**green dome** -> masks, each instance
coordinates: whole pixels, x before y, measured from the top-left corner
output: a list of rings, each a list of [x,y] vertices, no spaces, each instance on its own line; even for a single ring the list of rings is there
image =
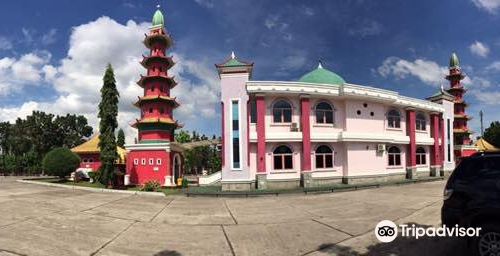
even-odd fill
[[[299,82],[310,83],[328,84],[337,85],[341,85],[345,83],[345,80],[340,76],[333,72],[323,68],[321,64],[321,62],[316,69],[302,76],[299,80]]]
[[[152,26],[164,26],[164,17],[162,13],[158,8],[154,14],[152,21]]]
[[[449,67],[451,68],[455,67],[459,67],[459,60],[457,54],[453,52],[450,58],[450,60]]]

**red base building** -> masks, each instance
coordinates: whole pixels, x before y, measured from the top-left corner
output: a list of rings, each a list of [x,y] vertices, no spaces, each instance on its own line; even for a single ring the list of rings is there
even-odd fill
[[[147,74],[141,77],[137,84],[142,87],[144,92],[142,97],[138,97],[138,101],[134,105],[141,109],[141,115],[132,126],[138,129],[138,140],[137,144],[125,145],[128,152],[126,166],[125,185],[134,185],[143,184],[148,181],[155,180],[166,186],[175,186],[177,178],[182,176],[182,149],[174,141],[174,130],[180,126],[173,118],[173,109],[179,106],[175,98],[170,96],[170,90],[176,86],[175,80],[168,75],[168,71],[174,64],[172,57],[166,55],[166,51],[172,44],[172,40],[164,27],[164,18],[162,13],[158,8],[153,17],[152,26],[149,32],[145,37],[144,44],[149,50],[149,56],[143,56],[142,64],[147,70]]]
[[[449,73],[445,78],[450,81],[450,88],[446,91],[454,96],[454,119],[453,123],[454,145],[454,152],[456,161],[460,161],[461,158],[469,156],[477,152],[477,148],[472,143],[470,136],[473,132],[467,127],[467,121],[473,119],[465,113],[468,105],[463,98],[466,91],[461,82],[465,77],[460,68],[458,56],[454,53],[452,53],[449,65]]]

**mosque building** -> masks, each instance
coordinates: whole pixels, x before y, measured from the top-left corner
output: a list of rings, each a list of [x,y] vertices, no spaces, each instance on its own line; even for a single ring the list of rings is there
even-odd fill
[[[222,161],[222,190],[277,189],[320,186],[338,183],[380,182],[442,175],[453,170],[458,147],[466,147],[468,130],[466,124],[467,116],[464,111],[463,94],[464,90],[459,81],[463,79],[456,54],[451,55],[450,74],[446,78],[451,81],[451,89],[443,90],[425,100],[402,96],[398,92],[348,83],[339,75],[329,70],[320,63],[316,68],[296,81],[252,81],[253,63],[240,60],[233,54],[222,63],[216,65],[220,77],[221,95],[223,160]],[[467,150],[474,151],[474,147],[468,146]]]

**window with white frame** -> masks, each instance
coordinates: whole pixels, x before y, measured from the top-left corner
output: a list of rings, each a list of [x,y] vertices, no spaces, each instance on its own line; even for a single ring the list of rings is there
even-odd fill
[[[334,122],[334,108],[329,103],[325,102],[321,102],[316,105],[315,110],[316,119],[316,123],[331,124],[335,123]]]
[[[426,163],[426,152],[424,148],[422,147],[417,147],[416,152],[416,164],[419,165],[425,165]]]
[[[317,169],[333,168],[333,151],[329,146],[325,145],[320,145],[322,146],[317,147],[315,151],[315,165]]]
[[[153,158],[149,158],[149,165],[154,165],[154,159]]]
[[[146,165],[146,159],[144,158],[141,159],[141,164],[144,165]]]
[[[388,165],[391,166],[401,166],[401,151],[398,147],[394,146],[391,146],[388,150]]]
[[[139,159],[135,158],[133,161],[134,165],[138,165],[139,163]]]
[[[280,100],[273,104],[273,122],[276,123],[291,123],[292,119],[292,108],[291,104],[284,100]]]
[[[282,145],[273,150],[273,160],[274,166],[273,164],[273,169],[278,170],[282,170],[293,169],[293,153],[289,146],[283,145]]]
[[[400,112],[394,109],[392,109],[387,113],[387,117],[388,127],[391,128],[400,128],[401,126],[401,117]]]
[[[424,114],[422,113],[418,113],[416,116],[416,130],[423,131],[427,130],[426,129],[426,119]]]
[[[156,162],[157,165],[161,165],[162,163],[162,162],[161,158],[157,158],[156,161]]]

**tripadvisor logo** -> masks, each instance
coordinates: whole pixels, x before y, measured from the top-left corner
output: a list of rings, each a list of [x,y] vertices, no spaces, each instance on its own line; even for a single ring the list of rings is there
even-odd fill
[[[397,237],[398,233],[398,229],[397,225],[393,222],[389,220],[383,220],[377,224],[375,230],[375,234],[378,240],[385,243],[392,242]]]
[[[399,227],[393,222],[389,220],[383,220],[377,224],[374,231],[377,238],[380,242],[386,243],[391,242],[397,238],[398,234],[398,229],[400,229],[400,235],[403,237],[414,237],[416,240],[424,236],[431,237],[478,237],[481,230],[480,226],[476,228],[471,227],[467,228],[456,225],[452,227],[448,227],[444,225],[440,227],[420,227],[413,224],[411,226],[406,224],[400,224]]]

